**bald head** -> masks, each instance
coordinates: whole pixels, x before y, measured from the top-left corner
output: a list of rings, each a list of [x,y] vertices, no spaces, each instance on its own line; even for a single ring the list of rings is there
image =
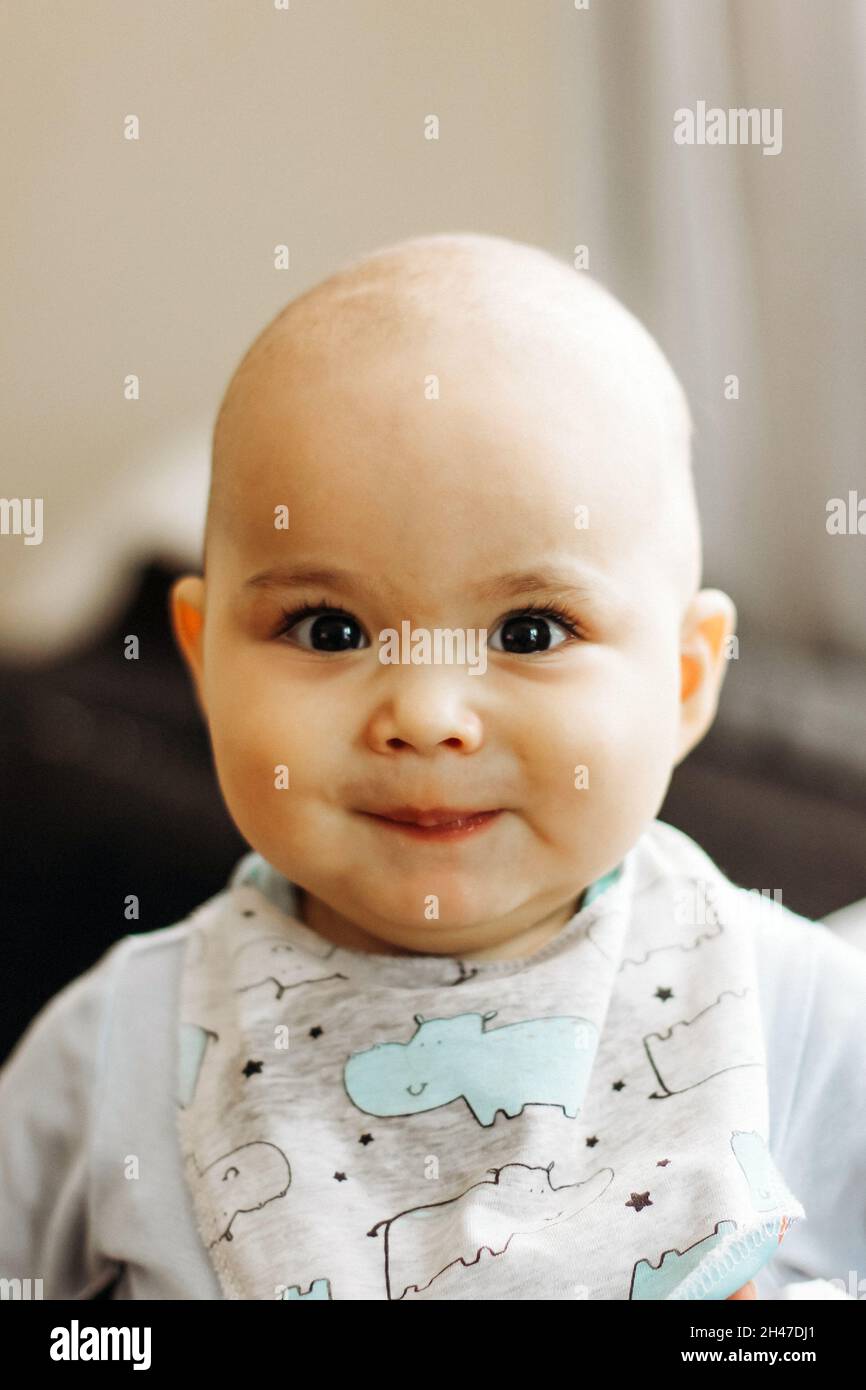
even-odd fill
[[[700,537],[691,471],[691,417],[682,387],[654,339],[632,315],[592,277],[541,249],[501,237],[476,234],[443,234],[406,239],[352,260],[283,308],[252,343],[234,374],[223,397],[214,430],[212,472],[205,545],[206,557],[244,483],[239,462],[247,415],[265,389],[288,385],[322,364],[388,355],[423,334],[473,344],[478,354],[478,391],[484,390],[484,355],[489,345],[512,359],[518,372],[545,375],[553,362],[578,384],[588,379],[640,418],[642,430],[656,441],[657,464],[650,481],[656,521],[675,545],[671,558],[684,599],[692,596],[700,581]]]

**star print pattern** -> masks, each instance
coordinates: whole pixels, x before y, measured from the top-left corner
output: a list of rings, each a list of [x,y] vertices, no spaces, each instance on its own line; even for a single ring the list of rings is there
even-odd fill
[[[636,1193],[631,1193],[631,1199],[624,1204],[629,1207],[633,1207],[636,1212],[640,1212],[645,1207],[653,1204],[650,1199],[648,1191],[642,1194]]]

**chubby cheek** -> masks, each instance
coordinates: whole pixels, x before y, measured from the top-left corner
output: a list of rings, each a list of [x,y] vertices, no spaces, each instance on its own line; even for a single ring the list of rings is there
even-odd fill
[[[667,680],[654,681],[645,672],[632,675],[622,664],[605,679],[580,682],[545,699],[543,713],[525,724],[521,740],[525,768],[539,814],[550,818],[547,831],[555,836],[557,823],[564,838],[576,834],[585,846],[588,839],[615,846],[617,853],[624,852],[655,815],[663,799],[672,768],[678,711]]]
[[[281,842],[286,831],[304,821],[311,796],[320,797],[333,780],[333,770],[327,766],[328,750],[336,745],[333,727],[329,738],[324,735],[322,705],[310,708],[275,683],[259,683],[252,678],[234,683],[226,681],[209,704],[209,727],[215,767],[226,806],[242,833],[262,854],[270,837],[276,834]]]

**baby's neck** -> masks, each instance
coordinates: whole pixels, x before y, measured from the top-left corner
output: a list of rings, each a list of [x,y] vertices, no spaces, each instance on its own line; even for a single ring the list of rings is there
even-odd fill
[[[471,952],[432,952],[411,950],[372,935],[303,890],[299,888],[299,917],[302,922],[325,939],[340,947],[391,957],[420,957],[436,954],[447,955],[464,961],[473,962],[519,959],[533,955],[553,939],[578,911],[580,896],[509,939]]]

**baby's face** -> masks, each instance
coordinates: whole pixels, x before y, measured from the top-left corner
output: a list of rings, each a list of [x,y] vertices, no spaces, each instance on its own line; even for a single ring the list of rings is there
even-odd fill
[[[680,647],[684,605],[657,514],[656,479],[666,441],[612,386],[589,371],[578,384],[567,363],[428,329],[378,352],[325,352],[263,367],[233,436],[233,479],[208,559],[197,686],[208,721],[218,779],[230,814],[249,843],[329,913],[391,947],[456,955],[497,950],[546,919],[568,920],[584,887],[617,864],[657,813],[682,746]],[[486,670],[448,663],[396,664],[380,661],[380,632],[416,629],[486,631]],[[405,806],[499,812],[480,829],[450,840],[405,832],[371,814]],[[293,580],[294,569],[340,571],[340,579]],[[337,613],[291,618],[302,604]],[[275,508],[288,507],[289,529],[274,526]],[[439,399],[424,390],[430,373],[439,375]]]

